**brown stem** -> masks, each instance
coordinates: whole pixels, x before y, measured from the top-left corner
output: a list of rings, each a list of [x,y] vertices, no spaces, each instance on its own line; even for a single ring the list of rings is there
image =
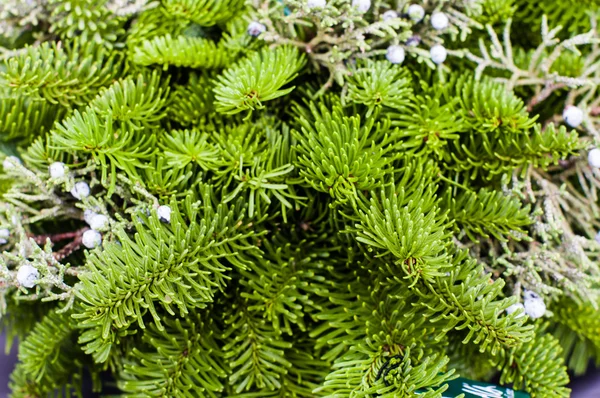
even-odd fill
[[[65,269],[65,274],[74,276],[78,276],[80,273],[85,271],[84,267],[71,267]]]
[[[529,102],[527,106],[527,112],[531,112],[534,107],[539,103],[543,101],[549,97],[555,90],[565,87],[565,83],[560,83],[556,84],[552,84],[548,85],[538,94],[532,98]]]
[[[67,244],[62,248],[56,252],[53,253],[54,258],[58,261],[60,261],[68,256],[81,247],[83,233],[89,228],[83,228],[74,232],[76,234],[73,240]]]
[[[33,238],[36,243],[42,245],[40,244],[45,244],[46,240],[49,238],[52,243],[53,243],[68,239],[74,239],[81,236],[88,228],[82,228],[82,229],[75,231],[53,234],[36,235],[28,234],[28,237]]]

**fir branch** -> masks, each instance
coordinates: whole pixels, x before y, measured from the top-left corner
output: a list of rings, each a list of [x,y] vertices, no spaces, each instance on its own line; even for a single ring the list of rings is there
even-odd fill
[[[145,65],[160,64],[166,70],[169,65],[184,67],[208,69],[221,68],[227,65],[233,55],[211,40],[197,37],[187,37],[183,36],[173,37],[169,34],[163,36],[158,36],[142,42],[134,48],[133,61],[138,64]]]
[[[275,391],[281,388],[281,378],[292,365],[285,357],[285,350],[291,348],[292,344],[283,340],[279,332],[264,320],[259,318],[255,312],[249,310],[247,303],[242,301],[241,303],[234,303],[230,306],[224,319],[225,323],[222,338],[225,343],[223,347],[225,358],[229,361],[229,365],[232,370],[229,377],[229,382],[236,394],[249,390],[255,386],[268,391]]]
[[[180,17],[188,20],[201,26],[210,26],[225,22],[239,12],[243,5],[243,1],[239,0],[228,0],[224,1],[214,0],[203,0],[199,1],[187,0],[167,0],[162,4],[167,12],[175,17]]]
[[[218,79],[214,89],[216,110],[221,113],[230,115],[245,111],[264,108],[263,102],[275,99],[290,93],[295,87],[282,88],[294,79],[305,62],[304,58],[295,48],[283,46],[273,50],[265,49],[259,52],[252,54],[225,71]]]
[[[374,118],[362,123],[359,117],[346,117],[340,106],[328,111],[324,105],[318,107],[312,103],[308,109],[297,108],[297,121],[302,132],[295,133],[298,144],[298,157],[297,162],[300,174],[313,189],[327,193],[333,198],[343,203],[355,197],[358,191],[370,190],[381,186],[385,175],[389,172],[388,166],[394,159],[388,154],[392,149],[391,145],[380,145],[379,141],[386,132],[388,126],[374,125]]]
[[[368,251],[377,250],[377,256],[390,255],[394,265],[403,271],[406,276],[410,278],[413,285],[422,278],[426,281],[430,281],[434,278],[445,274],[445,268],[450,267],[448,254],[445,249],[444,240],[448,238],[449,233],[446,229],[448,221],[446,217],[435,204],[435,198],[431,195],[431,191],[420,193],[413,193],[414,197],[409,196],[400,184],[398,190],[392,185],[388,188],[382,189],[379,196],[374,196],[362,205],[358,213],[361,221],[350,230],[355,232],[357,241],[368,246]]]
[[[504,196],[499,192],[491,192],[484,189],[477,192],[465,192],[456,198],[452,198],[449,204],[450,218],[454,219],[458,228],[466,233],[470,239],[479,242],[476,235],[480,235],[484,238],[489,238],[491,233],[499,241],[505,241],[509,238],[520,240],[524,236],[525,232],[524,228],[533,222],[529,217],[529,207],[523,207],[519,201],[514,198]]]
[[[13,89],[34,96],[38,96],[45,99],[52,104],[58,104],[68,108],[87,104],[97,93],[99,89],[120,76],[122,72],[121,66],[122,56],[117,53],[110,53],[100,45],[76,40],[66,45],[45,42],[37,47],[28,47],[26,52],[7,61],[6,70],[2,73],[2,77],[6,84]]]
[[[70,312],[64,312],[60,313],[52,312],[37,325],[20,346],[19,358],[24,371],[36,383],[48,382],[57,383],[56,377],[60,374],[64,378],[69,379],[70,375],[80,365],[69,353],[74,348],[70,341],[75,329],[70,324]],[[49,345],[50,340],[55,344]]]
[[[134,323],[145,329],[144,315],[149,312],[158,330],[163,330],[161,318],[157,313],[156,303],[172,316],[177,313],[184,317],[192,308],[204,308],[212,301],[216,291],[223,289],[229,276],[227,272],[234,266],[243,268],[247,265],[237,252],[254,249],[244,241],[255,234],[248,231],[238,206],[212,208],[209,193],[205,188],[202,207],[193,204],[192,198],[188,196],[181,212],[177,209],[176,202],[172,201],[171,227],[163,225],[156,215],[133,223],[137,232],[133,239],[123,231],[114,231],[120,243],[107,243],[102,252],[92,252],[88,258],[88,266],[91,272],[81,276],[82,288],[76,292],[82,304],[80,312],[74,315],[82,328],[87,329],[79,338],[87,354],[93,354],[97,362],[106,362],[118,335],[127,332],[127,328]],[[139,263],[134,267],[129,266],[125,259],[136,259]],[[139,258],[137,253],[145,253]]]
[[[550,335],[544,334],[511,351],[502,358],[507,362],[499,366],[502,370],[500,383],[514,383],[515,388],[519,389],[523,388],[531,394],[532,398],[551,397],[570,397],[570,389],[565,387],[569,380],[565,367],[562,363],[562,350],[557,340]]]
[[[141,349],[135,348],[131,354],[131,362],[125,365],[124,370],[121,374],[119,385],[128,396],[138,396],[141,392],[145,396],[184,397],[219,397],[224,388],[220,380],[226,376],[225,366],[223,362],[222,353],[218,347],[215,339],[217,332],[211,319],[205,319],[197,314],[189,313],[185,320],[173,319],[166,321],[164,331],[152,325],[145,331],[142,339],[147,345],[149,349]]]

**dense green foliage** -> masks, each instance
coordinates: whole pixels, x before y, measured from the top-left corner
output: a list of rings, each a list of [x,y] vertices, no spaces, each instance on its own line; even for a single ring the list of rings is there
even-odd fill
[[[474,55],[512,16],[514,25],[531,26],[530,34],[548,33],[543,14],[553,23],[570,21],[562,12],[545,10],[551,2],[511,1],[426,1],[424,21],[406,18],[407,2],[376,1],[364,15],[347,0],[329,0],[324,10],[301,1],[179,0],[141,1],[40,0],[37,21],[17,24],[2,37],[8,54],[0,71],[0,136],[3,166],[1,173],[0,235],[0,326],[18,340],[20,361],[10,383],[14,397],[79,396],[84,378],[91,374],[97,392],[114,385],[126,397],[413,397],[442,397],[448,381],[460,376],[481,380],[498,379],[536,397],[569,397],[567,368],[583,374],[590,360],[600,361],[598,302],[600,244],[593,240],[600,221],[597,172],[577,157],[596,138],[592,120],[578,129],[569,128],[560,117],[564,101],[583,95],[563,84],[542,100],[532,83],[512,84],[511,69],[548,64],[547,72],[572,76],[596,72],[597,41],[589,40],[579,54],[543,52],[515,37],[507,70],[482,67]],[[526,288],[542,296],[549,310],[542,317],[511,310]],[[95,248],[86,243],[90,211],[107,220],[96,228],[103,242]],[[442,41],[451,53],[443,64],[432,63],[428,48]],[[432,11],[443,11],[451,17],[448,29],[437,32],[430,24]],[[386,47],[400,43],[406,51],[406,60],[397,65],[386,59]],[[569,37],[593,26],[572,6],[578,24],[561,33]],[[38,270],[30,287],[20,273],[28,267]],[[265,32],[246,32],[249,22],[262,22]],[[399,18],[381,19],[382,12],[396,8]],[[87,182],[91,195],[77,193],[81,182]],[[24,17],[35,12],[16,0]],[[64,173],[52,174],[56,161],[65,166]],[[7,24],[20,17],[16,11],[4,18]]]

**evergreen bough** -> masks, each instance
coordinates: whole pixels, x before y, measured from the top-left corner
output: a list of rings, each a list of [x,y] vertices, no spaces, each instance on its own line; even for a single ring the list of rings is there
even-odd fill
[[[589,0],[587,15],[571,1],[481,0],[414,1],[426,10],[422,22],[408,18],[409,2],[373,1],[366,12],[347,0],[328,0],[321,6],[302,0],[239,1],[145,0],[9,0],[0,7],[0,161],[0,327],[8,335],[7,348],[18,338],[19,362],[11,377],[12,397],[80,396],[90,374],[94,391],[136,397],[446,397],[448,382],[459,376],[477,381],[497,380],[536,397],[569,397],[567,368],[579,375],[600,359],[599,319],[600,171],[585,156],[600,140],[598,3]],[[450,26],[438,31],[430,26],[433,11],[447,14]],[[403,48],[405,58],[399,65],[385,58],[388,46]],[[447,60],[434,62],[428,50],[439,43],[447,49]],[[542,315],[528,308],[532,291],[546,305]],[[578,124],[562,117],[571,105],[582,113]],[[99,246],[89,236],[102,236]]]

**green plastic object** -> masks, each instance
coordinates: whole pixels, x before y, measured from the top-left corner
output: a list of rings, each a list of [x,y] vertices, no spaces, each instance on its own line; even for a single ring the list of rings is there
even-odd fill
[[[443,398],[455,398],[461,396],[465,398],[530,398],[530,394],[520,391],[516,391],[510,388],[482,382],[470,380],[463,378],[458,378],[447,383],[449,386],[448,390],[443,393]]]

